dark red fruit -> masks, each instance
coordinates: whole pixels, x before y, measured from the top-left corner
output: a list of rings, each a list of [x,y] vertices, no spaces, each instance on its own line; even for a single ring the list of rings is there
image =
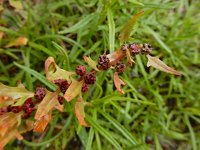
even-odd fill
[[[80,65],[76,67],[76,71],[75,69],[77,75],[84,76],[86,73],[86,67],[82,65]]]
[[[108,57],[104,54],[100,56],[99,55],[98,64],[98,68],[100,69],[107,70],[109,67],[109,63],[110,61]]]
[[[120,73],[124,72],[126,68],[126,65],[125,64],[121,62],[117,62],[116,66],[115,67],[116,71]]]
[[[70,85],[67,81],[68,80],[61,79],[57,79],[59,80],[54,80],[54,82],[60,89],[63,94],[64,94]]]
[[[21,106],[13,106],[12,105],[11,110],[13,113],[18,113],[22,110]]]
[[[34,97],[37,99],[35,100],[42,101],[46,94],[45,88],[41,87],[37,87],[35,92]]]
[[[152,50],[152,46],[149,44],[146,43],[142,45],[142,50],[141,50],[143,55],[144,54],[147,55],[145,54],[150,54],[150,53]]]
[[[89,85],[85,83],[82,85],[82,87],[81,91],[83,92],[87,92],[89,89]]]
[[[84,80],[86,84],[94,84],[96,80],[96,77],[94,73],[88,73],[84,76]]]
[[[4,114],[4,113],[8,112],[8,111],[7,107],[2,107],[4,108],[0,108],[0,115]]]
[[[61,105],[63,104],[65,99],[64,98],[63,96],[58,95],[58,100]]]
[[[131,52],[134,56],[140,53],[141,50],[139,46],[137,46],[139,45],[134,43],[129,45],[129,50],[130,48]]]
[[[35,110],[33,100],[32,102],[32,98],[29,98],[29,100],[28,98],[22,106],[22,108],[25,113],[24,117],[22,118],[27,118],[31,116],[32,112]]]

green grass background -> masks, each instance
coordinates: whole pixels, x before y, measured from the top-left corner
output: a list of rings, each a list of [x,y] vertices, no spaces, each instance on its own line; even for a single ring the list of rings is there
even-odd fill
[[[16,13],[12,8],[6,7],[1,14],[0,25],[0,30],[5,32],[6,36],[0,42],[0,81],[7,85],[16,86],[17,81],[21,80],[28,90],[34,90],[36,86],[43,85],[50,89],[55,89],[44,77],[44,61],[49,56],[53,56],[60,67],[67,70],[73,71],[77,64],[85,64],[83,60],[83,55],[90,55],[92,59],[96,60],[100,54],[112,52],[116,50],[120,47],[118,36],[125,23],[130,19],[132,15],[144,9],[145,14],[141,17],[132,30],[129,43],[135,42],[142,43],[146,42],[151,44],[154,49],[152,55],[160,55],[162,60],[167,64],[182,72],[182,76],[178,77],[155,70],[156,69],[146,67],[147,59],[143,56],[137,56],[135,65],[131,68],[130,66],[122,76],[127,85],[123,88],[126,94],[122,95],[118,94],[113,85],[113,70],[99,73],[96,84],[91,88],[90,92],[84,95],[85,101],[93,103],[92,107],[86,107],[86,121],[91,124],[91,128],[85,128],[80,126],[73,113],[74,100],[72,103],[65,103],[65,112],[62,114],[56,111],[53,112],[54,119],[43,134],[27,133],[23,141],[14,141],[7,145],[5,149],[21,149],[26,147],[30,149],[73,149],[77,150],[82,149],[91,150],[114,149],[118,150],[147,149],[174,149],[196,150],[200,149],[200,46],[200,12],[199,14],[200,2],[196,0],[104,0],[44,0],[38,3],[29,0],[23,2],[24,9]],[[29,39],[28,45],[17,48],[9,48],[5,49],[4,45],[14,38],[24,35]]]

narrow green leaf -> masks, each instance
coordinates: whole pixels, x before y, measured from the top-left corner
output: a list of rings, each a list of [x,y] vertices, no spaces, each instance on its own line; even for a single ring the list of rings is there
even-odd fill
[[[134,145],[137,145],[137,141],[136,140],[126,128],[122,126],[119,122],[109,115],[102,111],[99,111],[104,117],[116,127],[116,129],[120,131],[127,139],[128,140]]]
[[[27,72],[29,73],[39,80],[48,87],[53,90],[56,90],[57,88],[54,84],[50,82],[42,75],[34,70],[27,67],[19,64],[15,62],[14,61],[14,65],[15,65],[21,69],[22,69]]]
[[[118,150],[122,150],[122,147],[120,145],[113,137],[110,133],[97,123],[96,124],[96,120],[95,122],[91,117],[87,116],[86,116],[85,120],[92,126],[105,138]]]
[[[114,52],[115,38],[115,25],[113,17],[113,13],[111,9],[112,8],[108,8],[107,13],[108,22],[109,30],[109,49],[110,53]]]
[[[92,150],[92,144],[94,136],[94,132],[93,128],[91,128],[89,134],[88,140],[87,141],[86,150]]]

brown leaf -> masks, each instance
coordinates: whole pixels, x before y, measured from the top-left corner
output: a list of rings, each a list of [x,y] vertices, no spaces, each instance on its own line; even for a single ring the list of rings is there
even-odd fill
[[[45,71],[47,79],[52,82],[55,80],[60,79],[64,79],[68,81],[70,84],[71,80],[71,76],[75,74],[74,72],[71,72],[61,69],[57,66],[53,57],[48,57],[45,62]]]
[[[24,46],[22,45],[27,45],[28,41],[28,39],[27,38],[22,36],[23,37],[19,37],[13,41],[12,41],[5,46],[5,48],[15,47]]]
[[[126,53],[127,59],[129,64],[130,64],[131,67],[133,62],[134,63],[135,63],[133,59],[132,60],[130,52],[127,48]]]
[[[127,23],[120,34],[119,39],[120,37],[120,42],[122,43],[126,41],[129,37],[133,27],[136,22],[138,18],[144,14],[144,11],[142,11],[138,13],[132,16],[132,17]]]
[[[153,57],[149,55],[146,55],[148,59],[147,66],[147,67],[151,66],[161,71],[172,74],[176,75],[180,75],[182,74],[178,71],[177,71],[174,69],[168,66],[162,61],[157,57]]]
[[[116,88],[119,93],[124,94],[124,92],[121,88],[121,86],[124,86],[126,84],[119,78],[118,73],[119,72],[115,72],[114,75],[114,83]]]
[[[82,96],[78,96],[80,97],[78,98],[76,103],[75,104],[75,114],[79,122],[82,126],[89,127],[89,125],[85,122],[84,117],[85,119],[84,106],[84,102],[82,98]]]
[[[64,97],[68,102],[75,98],[77,96],[81,93],[81,89],[83,84],[83,81],[79,81],[81,82],[74,80],[73,80],[71,84],[67,90],[64,95]]]
[[[84,56],[84,58],[83,56],[84,60],[91,68],[97,70],[95,71],[99,71],[99,69],[97,67],[97,62],[91,59],[90,57]]]
[[[116,51],[112,53],[107,55],[107,57],[108,57],[110,61],[109,65],[111,66],[114,65],[119,61],[126,56],[126,52],[123,51],[119,49],[119,50]]]
[[[51,114],[48,114],[43,116],[34,123],[34,127],[33,131],[36,132],[42,133],[45,129],[48,124],[52,119]]]
[[[0,40],[4,37],[5,33],[2,31],[0,31]]]

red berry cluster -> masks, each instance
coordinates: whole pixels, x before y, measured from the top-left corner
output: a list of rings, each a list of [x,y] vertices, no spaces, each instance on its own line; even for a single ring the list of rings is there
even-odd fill
[[[60,89],[63,94],[64,94],[69,87],[70,85],[67,80],[61,79],[57,79],[59,80],[54,80],[54,82]]]
[[[82,65],[80,65],[76,67],[76,74],[80,76],[81,78],[79,79],[84,80],[84,82],[81,89],[82,92],[87,92],[89,90],[89,86],[90,84],[94,84],[96,80],[95,72],[94,74],[93,72],[87,73],[86,71],[86,67]]]
[[[105,70],[106,70],[110,67],[109,64],[110,61],[106,54],[102,54],[104,55],[99,56],[98,63],[97,68],[98,66],[98,69],[102,70],[100,69]]]
[[[30,117],[31,113],[35,110],[33,100],[32,102],[32,98],[29,98],[29,100],[28,98],[22,106],[22,109],[25,113],[24,118],[26,118]]]
[[[126,65],[125,64],[121,62],[117,62],[115,66],[115,68],[116,72],[121,73],[123,73],[125,71],[126,67]]]
[[[42,101],[46,94],[45,88],[41,87],[37,87],[35,91],[34,96],[37,101]]]
[[[151,45],[146,43],[142,44],[132,43],[134,44],[130,44],[129,43],[128,48],[132,54],[134,56],[138,55],[140,52],[141,50],[142,54],[148,55],[146,54],[151,54],[149,53],[153,50],[152,49]],[[122,45],[121,48],[122,49],[125,47]]]

